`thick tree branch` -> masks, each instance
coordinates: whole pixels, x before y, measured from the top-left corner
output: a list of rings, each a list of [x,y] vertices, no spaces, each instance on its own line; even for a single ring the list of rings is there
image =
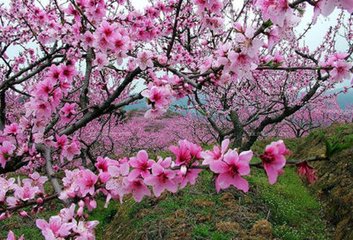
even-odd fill
[[[178,20],[181,8],[182,2],[184,0],[179,0],[178,5],[176,10],[176,14],[173,28],[172,37],[172,38],[168,47],[166,55],[169,60],[170,56],[175,40],[177,32]]]
[[[60,195],[62,188],[58,180],[55,176],[55,175],[52,164],[52,159],[50,147],[40,144],[39,143],[36,147],[37,150],[42,153],[42,154],[46,161],[46,169],[47,175],[57,195]]]
[[[69,126],[62,131],[61,130],[60,135],[69,135],[73,133],[79,129],[85,126],[90,122],[100,116],[107,113],[107,109],[111,107],[112,103],[116,100],[128,85],[133,81],[136,76],[142,72],[140,68],[138,67],[132,72],[128,74],[124,80],[117,88],[114,92],[104,103],[99,106],[94,107],[93,111],[89,112],[88,112],[79,120],[73,124]]]

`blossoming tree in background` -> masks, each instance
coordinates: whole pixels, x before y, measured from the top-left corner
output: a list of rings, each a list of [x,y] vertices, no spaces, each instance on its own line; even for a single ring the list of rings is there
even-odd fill
[[[348,123],[352,122],[352,112],[348,105],[344,110],[338,104],[336,98],[329,96],[329,98],[324,99],[320,99],[321,101],[308,104],[302,108],[294,114],[287,118],[282,122],[272,126],[265,130],[264,136],[272,136],[290,138],[296,137],[298,138],[306,135],[311,132],[311,131],[320,127],[327,127],[335,123]]]
[[[296,27],[300,21],[300,15],[301,5],[293,9],[288,1],[280,1],[276,4],[271,1],[257,1],[257,8],[265,19],[271,22],[259,22],[255,15],[240,17],[234,16],[237,20],[233,26],[234,37],[233,42],[237,47],[226,41],[216,46],[205,44],[205,49],[211,48],[215,50],[212,55],[206,55],[200,69],[200,74],[191,77],[206,79],[218,83],[194,92],[188,96],[195,109],[202,114],[216,133],[216,139],[220,142],[225,138],[230,138],[233,146],[248,150],[259,137],[267,136],[270,129],[280,132],[292,125],[294,118],[301,118],[301,114],[308,115],[309,109],[318,107],[321,102],[325,109],[331,112],[329,119],[325,119],[324,112],[315,125],[327,126],[328,122],[333,122],[343,117],[337,104],[326,104],[329,98],[336,98],[335,86],[345,80],[351,80],[352,58],[352,17],[343,10],[338,16],[336,22],[332,21],[332,26],[316,48],[311,50],[304,42],[305,36],[316,25],[312,25],[320,13],[327,17],[334,9],[335,1],[295,1],[295,3],[304,2],[315,7],[307,11],[314,11],[314,20],[302,31]],[[352,1],[336,1],[338,7],[345,8],[351,11]],[[307,116],[305,120],[304,134],[310,124],[307,120],[311,116]],[[253,9],[250,2],[243,7]],[[351,85],[345,87],[344,92],[350,89]],[[345,53],[340,52],[346,44]],[[249,19],[256,22],[248,25]],[[317,113],[315,118],[320,117]]]
[[[250,188],[245,176],[249,175],[252,167],[263,167],[268,176],[270,184],[275,184],[285,165],[288,151],[282,141],[271,143],[259,157],[263,163],[249,163],[255,154],[249,149],[268,125],[279,122],[298,111],[308,103],[322,95],[351,74],[351,47],[344,53],[338,53],[334,45],[338,29],[342,27],[348,40],[352,39],[352,17],[353,5],[351,0],[334,1],[320,0],[274,1],[270,0],[246,1],[242,4],[232,1],[208,0],[188,0],[155,1],[142,12],[137,11],[129,0],[77,0],[63,1],[53,0],[43,3],[34,1],[12,0],[9,5],[0,5],[0,130],[0,221],[16,214],[27,215],[23,208],[32,206],[33,212],[45,210],[46,202],[59,199],[67,206],[49,220],[37,219],[36,224],[46,239],[94,239],[94,231],[97,221],[88,221],[85,213],[97,208],[96,197],[105,197],[108,204],[111,199],[123,202],[124,197],[130,196],[138,202],[149,196],[159,196],[166,191],[175,193],[189,184],[194,184],[201,171],[208,170],[214,173],[216,191],[233,187],[246,192]],[[134,124],[125,131],[122,121],[126,115],[125,107],[145,97],[150,109],[144,115],[148,118],[157,117],[166,112],[172,101],[187,96],[207,118],[215,132],[219,132],[210,115],[209,107],[224,112],[225,119],[234,125],[230,132],[219,136],[221,145],[207,151],[187,140],[180,140],[178,144],[170,147],[170,157],[151,159],[146,151],[140,150],[136,155],[113,159],[112,154],[121,151],[114,137],[125,139],[124,133],[135,129]],[[313,53],[299,43],[293,32],[304,11],[314,11],[313,23],[319,15],[328,16],[335,8],[342,10],[337,26],[327,33],[322,45]],[[256,124],[245,143],[241,143],[245,124]],[[227,137],[237,141],[244,151],[240,152],[232,147]],[[14,172],[20,172],[29,176],[23,179],[15,179],[8,176]],[[45,192],[44,185],[47,181],[53,186],[54,192]],[[308,168],[302,165],[301,173],[308,173]],[[7,239],[15,239],[14,233],[10,232]],[[210,105],[203,104],[206,98]]]

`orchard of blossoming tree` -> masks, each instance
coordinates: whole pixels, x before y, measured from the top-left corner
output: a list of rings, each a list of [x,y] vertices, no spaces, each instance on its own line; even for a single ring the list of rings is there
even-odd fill
[[[103,196],[108,204],[112,200],[121,202],[130,197],[139,202],[146,197],[159,197],[164,191],[175,193],[196,182],[200,171],[213,172],[216,192],[232,187],[245,192],[251,187],[244,176],[249,175],[252,167],[264,168],[270,184],[274,184],[286,165],[286,156],[289,151],[281,140],[271,143],[260,153],[253,153],[250,148],[258,138],[275,127],[286,128],[285,123],[297,123],[319,117],[320,113],[309,111],[330,99],[329,93],[337,84],[351,77],[353,44],[353,0],[247,0],[243,1],[219,0],[154,0],[142,11],[136,10],[129,0],[50,0],[46,2],[30,0],[11,0],[0,7],[0,221],[18,214],[25,216],[46,210],[46,203],[59,198],[67,207],[48,219],[37,219],[36,224],[46,239],[95,239],[94,230],[99,221],[88,221],[85,213],[97,208],[96,198]],[[150,121],[158,121],[158,117],[165,113],[172,102],[181,98],[189,98],[189,107],[201,113],[202,119],[184,119],[184,124],[170,125],[164,135],[156,134],[153,128],[139,136],[138,127],[148,124],[142,119],[125,123],[126,112],[125,107],[144,98],[150,107],[143,116]],[[301,40],[310,28],[315,28],[316,18],[329,16],[334,10],[340,12],[336,25],[328,30],[320,46],[312,52]],[[151,158],[143,148],[152,141],[170,151],[170,156]],[[296,26],[301,22],[304,12],[313,12],[312,23],[299,36],[294,33]],[[313,171],[304,158],[287,164],[297,164],[302,174],[312,177]],[[337,50],[337,38],[343,36],[349,47],[343,52]],[[212,150],[205,150],[198,144],[209,143],[213,137],[217,140]],[[55,191],[47,192],[44,186],[48,181]],[[260,157],[262,163],[249,163],[254,156]],[[16,173],[26,174],[27,178],[14,178]],[[7,239],[16,239],[15,235],[10,231]]]

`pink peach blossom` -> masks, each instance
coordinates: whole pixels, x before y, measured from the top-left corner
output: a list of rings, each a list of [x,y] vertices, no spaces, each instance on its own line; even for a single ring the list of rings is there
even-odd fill
[[[155,197],[159,197],[163,191],[167,190],[174,193],[178,190],[177,182],[176,184],[175,179],[176,173],[172,170],[166,169],[170,166],[171,162],[171,158],[166,158],[165,160],[161,159],[156,163],[153,164],[152,169],[152,175],[149,176],[144,179],[145,184],[152,186]]]
[[[280,140],[276,142],[272,142],[269,146],[268,144],[265,149],[265,153],[260,156],[261,159],[269,180],[269,184],[274,184],[277,180],[278,176],[282,171],[286,163],[285,154],[286,156],[289,152],[284,143],[282,140]]]
[[[149,159],[148,154],[146,151],[142,150],[138,152],[136,157],[131,158],[129,162],[130,166],[133,167],[133,170],[129,173],[128,178],[129,181],[133,181],[134,180],[138,177],[140,176],[144,178],[149,176],[150,174],[150,170],[155,162],[154,161]]]
[[[4,141],[0,146],[0,164],[2,168],[5,168],[6,164],[6,163],[11,156],[14,152],[16,148],[13,144],[7,141]]]
[[[222,189],[228,188],[232,185],[241,190],[247,192],[249,188],[248,182],[242,177],[250,174],[250,168],[249,164],[251,159],[253,155],[252,151],[243,152],[239,155],[235,150],[229,150],[224,156],[224,161],[215,161],[210,164],[210,168],[212,172],[218,174],[216,181],[216,189],[218,193]]]

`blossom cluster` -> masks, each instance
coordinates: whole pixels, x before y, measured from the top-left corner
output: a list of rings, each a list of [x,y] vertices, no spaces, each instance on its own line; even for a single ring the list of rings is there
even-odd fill
[[[197,8],[197,13],[201,15],[202,16],[201,21],[202,25],[205,25],[202,27],[206,28],[206,27],[214,31],[220,31],[222,28],[224,24],[224,20],[222,16],[221,12],[223,5],[222,1],[216,0],[208,1],[200,0],[196,0],[194,1]]]
[[[73,204],[68,208],[61,209],[58,215],[50,217],[49,222],[45,220],[41,219],[36,220],[36,225],[41,231],[46,240],[63,239],[71,238],[79,240],[91,240],[95,239],[94,228],[98,225],[99,221],[85,221],[82,207],[79,207],[77,211],[75,210],[77,205]]]
[[[332,68],[332,70],[330,70],[330,75],[332,79],[338,82],[342,81],[351,77],[352,73],[351,73],[353,66],[353,64],[346,61],[346,59],[348,56],[348,54],[342,53],[336,53],[334,54],[328,58],[326,62],[322,64],[323,66]]]
[[[140,202],[144,197],[153,195],[159,197],[165,190],[174,193],[188,184],[192,185],[196,183],[197,178],[202,169],[208,169],[216,175],[216,190],[227,189],[232,185],[245,192],[249,191],[248,181],[242,177],[250,174],[250,162],[253,156],[252,151],[246,151],[239,154],[236,149],[228,149],[229,144],[229,140],[224,140],[221,147],[216,146],[213,150],[203,151],[201,147],[186,140],[181,140],[178,146],[171,146],[170,149],[175,157],[175,161],[170,157],[163,158],[158,156],[156,161],[151,159],[145,150],[139,151],[135,157],[114,160],[106,157],[105,158],[99,157],[95,166],[98,171],[97,174],[87,169],[65,170],[65,176],[63,179],[64,189],[60,196],[61,199],[81,199],[89,210],[95,209],[96,205],[94,198],[98,193],[103,193],[106,197],[108,203],[112,199],[123,201],[123,196],[131,194],[135,201]],[[263,161],[263,165],[269,178],[271,184],[275,183],[285,164],[285,155],[289,153],[282,140],[273,143],[267,147],[264,153],[260,156]]]
[[[146,151],[142,150],[133,157],[114,160],[107,157],[98,157],[94,172],[88,169],[65,170],[63,181],[64,188],[59,197],[63,200],[72,200],[78,203],[79,208],[75,211],[76,205],[72,204],[70,208],[63,209],[58,216],[52,216],[48,222],[40,219],[36,222],[46,240],[58,238],[75,237],[75,239],[94,239],[94,227],[99,223],[95,221],[89,222],[84,222],[84,207],[91,211],[97,207],[96,197],[101,193],[106,197],[106,205],[112,199],[122,201],[125,195],[131,195],[136,202],[140,202],[145,196],[152,196],[159,197],[165,191],[175,193],[189,184],[194,185],[202,169],[208,169],[216,176],[215,185],[217,192],[232,186],[245,192],[249,190],[248,181],[243,177],[250,174],[250,162],[253,156],[253,151],[247,151],[238,153],[236,149],[229,149],[229,140],[225,139],[220,146],[216,146],[211,150],[204,150],[198,145],[182,139],[177,146],[171,146],[170,150],[174,156],[175,161],[170,157],[157,157],[157,160],[152,160]],[[34,201],[35,206],[34,211],[41,209],[46,197],[44,190],[44,184],[48,179],[35,172],[27,179],[20,180],[0,178],[0,208],[5,210],[0,216],[2,220],[11,216],[11,211],[6,210],[18,207],[27,202]],[[264,153],[260,157],[263,161],[263,165],[269,178],[269,183],[274,184],[277,180],[277,176],[282,172],[285,165],[285,156],[288,152],[282,140],[267,146]],[[27,216],[26,211],[20,211],[21,216]],[[13,233],[8,233],[11,238]]]
[[[229,139],[210,150],[204,150],[197,144],[184,140],[169,148],[174,157],[150,157],[145,150],[150,138],[159,138],[150,145],[158,149],[165,148],[176,141],[175,137],[167,142],[163,135],[149,134],[153,129],[143,126],[143,135],[136,144],[129,142],[137,123],[126,124],[126,106],[144,97],[150,107],[144,116],[155,117],[166,112],[174,99],[188,97],[188,109],[192,103],[212,126],[204,129],[218,141],[228,138],[242,149],[250,149],[253,143],[270,127],[309,103],[322,100],[325,93],[334,88],[336,83],[352,76],[351,54],[337,53],[336,38],[341,34],[347,42],[352,39],[353,21],[346,12],[353,13],[352,0],[318,0],[314,1],[266,0],[245,1],[238,5],[232,1],[210,0],[155,0],[141,11],[136,9],[130,1],[88,0],[68,1],[64,3],[14,0],[0,6],[1,23],[0,49],[0,174],[0,202],[0,220],[4,219],[25,206],[34,206],[33,213],[43,209],[46,200],[57,198],[78,203],[78,211],[74,205],[46,221],[40,220],[36,223],[47,239],[68,238],[91,239],[96,222],[85,222],[84,208],[91,210],[97,207],[96,196],[103,195],[108,203],[111,199],[123,201],[130,194],[138,203],[146,196],[158,196],[167,191],[173,193],[196,181],[200,173],[206,168],[214,174],[216,191],[220,191],[232,186],[246,193],[249,189],[247,178],[253,165],[264,168],[270,183],[274,184],[283,170],[288,152],[282,140],[270,144],[260,156],[262,163],[251,163],[254,153],[250,151],[240,152],[236,149],[229,149]],[[301,40],[315,25],[310,25],[301,36],[296,36],[297,24],[309,6],[314,9],[314,22],[318,15],[328,16],[336,8],[343,9],[334,27],[327,31],[322,44],[312,52]],[[315,179],[315,172],[308,164],[300,163],[297,171],[311,182]],[[56,193],[49,195],[43,191],[48,176]],[[116,159],[108,154],[127,154],[140,150],[135,157]],[[29,175],[23,179],[7,178],[10,172]],[[171,125],[174,129],[173,134],[181,136],[180,125]],[[47,172],[44,178],[34,171]],[[8,239],[16,239],[11,231]],[[118,141],[126,146],[119,149]],[[233,126],[229,131],[222,126]],[[27,212],[21,211],[21,216],[27,216]],[[13,54],[13,49],[18,49],[18,54]],[[198,132],[196,138],[201,138]]]
[[[0,177],[0,208],[10,208],[10,209],[29,201],[33,200],[37,202],[39,207],[43,202],[43,198],[45,194],[44,189],[44,185],[48,178],[44,176],[40,176],[40,174],[36,172],[29,174],[29,178],[21,179],[17,179],[12,178],[8,179]],[[0,220],[6,219],[11,216],[11,212],[2,212],[0,215]],[[21,211],[20,214],[26,217],[27,213],[24,211]],[[35,211],[40,210],[38,208],[33,210]]]
[[[146,112],[145,117],[150,118],[150,117],[159,116],[168,109],[169,106],[171,102],[172,95],[172,91],[169,85],[163,86],[158,86],[150,85],[148,89],[147,89],[142,92],[142,96],[146,97],[147,100],[148,98],[148,102],[152,107],[152,108]]]

